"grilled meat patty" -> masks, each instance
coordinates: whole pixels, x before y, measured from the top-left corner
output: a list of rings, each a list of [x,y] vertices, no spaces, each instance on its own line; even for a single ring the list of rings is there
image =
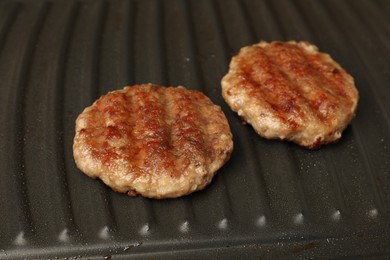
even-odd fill
[[[358,100],[358,92],[354,84],[354,79],[327,54],[319,52],[317,47],[307,42],[297,42],[293,41],[283,42],[274,42],[268,43],[263,41],[257,44],[242,48],[237,56],[233,57],[228,74],[221,81],[223,97],[232,109],[253,127],[258,134],[269,139],[286,139],[308,148],[317,148],[322,144],[333,142],[340,138],[342,132],[350,122],[354,116]]]
[[[217,170],[228,160],[233,148],[232,135],[226,118],[219,106],[215,105],[201,92],[180,87],[166,87],[150,84],[132,86],[106,94],[84,110],[76,120],[76,133],[73,146],[74,158],[79,169],[92,178],[99,178],[110,187],[119,192],[126,192],[130,195],[140,194],[145,197],[156,198],[169,198],[182,196],[203,188],[210,183]]]

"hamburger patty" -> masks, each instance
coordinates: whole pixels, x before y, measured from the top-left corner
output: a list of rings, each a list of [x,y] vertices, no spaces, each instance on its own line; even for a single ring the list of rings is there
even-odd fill
[[[132,86],[106,94],[84,110],[76,120],[76,132],[73,146],[74,158],[79,169],[92,178],[99,178],[114,190],[132,195],[140,194],[145,197],[156,198],[169,198],[182,196],[203,188],[210,183],[217,170],[228,160],[233,148],[232,134],[225,116],[219,106],[215,105],[201,92],[193,90],[188,90],[183,87],[166,87],[150,84]]]
[[[263,41],[257,44],[242,48],[237,56],[233,57],[228,74],[222,80],[222,95],[231,108],[233,110],[253,127],[258,134],[269,139],[286,139],[308,148],[317,148],[322,144],[333,142],[340,138],[342,132],[353,118],[357,106],[358,94],[353,78],[327,54],[319,52],[317,47],[307,42],[274,42],[268,43]]]

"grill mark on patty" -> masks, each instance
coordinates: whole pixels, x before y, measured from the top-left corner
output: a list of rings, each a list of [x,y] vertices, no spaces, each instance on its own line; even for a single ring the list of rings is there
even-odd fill
[[[137,157],[132,160],[133,165],[137,163],[144,163],[140,165],[141,171],[137,173],[137,177],[140,175],[149,178],[152,171],[153,173],[155,168],[160,168],[159,174],[166,171],[172,166],[172,158],[169,153],[170,148],[169,139],[169,134],[167,131],[167,126],[161,117],[164,113],[164,107],[160,99],[158,94],[155,90],[156,86],[150,86],[150,91],[147,89],[138,93],[134,96],[134,103],[135,113],[139,115],[136,119],[136,124],[134,132],[135,139],[134,142],[139,152]]]
[[[223,156],[227,149],[218,145],[219,140],[224,140],[232,137],[230,131],[224,126],[222,122],[224,121],[223,113],[221,113],[222,109],[219,107],[215,107],[212,112],[204,106],[202,106],[202,102],[198,101],[202,98],[207,98],[203,94],[199,93],[199,97],[195,103],[200,112],[202,116],[202,120],[201,125],[203,129],[209,135],[205,135],[205,149],[206,155],[207,165],[211,165],[212,169],[208,169],[213,171],[215,166],[210,163],[215,160],[219,157]],[[219,124],[212,124],[212,121],[210,119],[211,114],[215,114],[219,118],[215,118],[212,120],[220,122]]]
[[[323,67],[324,60],[328,60],[327,55],[321,53],[317,53],[313,54],[304,49],[298,45],[294,44],[288,44],[288,47],[294,50],[299,53],[301,58],[306,62],[305,66],[309,69],[310,75],[316,82],[315,88],[318,85],[322,86],[321,90],[326,92],[330,95],[335,99],[339,98],[341,93],[338,90],[339,86],[334,85],[334,82],[331,82],[331,80],[325,76],[326,72],[314,63],[321,62]],[[328,65],[337,73],[341,71],[337,68],[335,68],[333,64]],[[341,96],[345,99],[345,92],[343,92]],[[343,84],[343,82],[340,82],[336,84]]]
[[[270,107],[274,110],[276,116],[292,130],[297,130],[301,125],[300,121],[302,121],[305,116],[301,111],[301,107],[298,105],[297,101],[300,97],[296,90],[291,87],[289,81],[286,76],[271,59],[262,47],[257,47],[250,50],[255,52],[251,57],[254,63],[252,66],[245,65],[244,73],[247,80],[250,79],[249,83],[253,85],[252,92],[255,93],[256,97],[263,97],[263,100],[268,103]],[[256,77],[258,73],[262,74],[258,77]],[[307,103],[305,99],[301,99],[306,103]],[[246,58],[249,54],[245,54]]]
[[[336,105],[344,107],[351,106],[353,102],[350,100],[354,98],[346,94],[355,91],[352,77],[342,68],[338,64],[331,60],[331,58],[328,54],[320,53],[310,54],[310,53],[303,56],[310,66],[315,70],[317,78],[323,83],[322,86],[326,88],[329,92],[331,92],[334,98],[333,100],[337,103]],[[300,52],[304,53],[303,49],[302,49],[297,46],[293,45],[292,47],[296,48]],[[350,79],[352,82],[352,84],[348,84],[346,79]],[[340,98],[344,100],[341,102],[337,101]],[[345,88],[349,88],[348,92]]]
[[[121,148],[121,155],[124,160],[127,164],[127,176],[134,180],[137,176],[132,174],[133,172],[142,171],[142,166],[138,163],[142,158],[142,148],[140,144],[137,139],[136,133],[137,131],[136,127],[136,123],[138,119],[136,116],[137,104],[137,95],[142,91],[136,87],[132,89],[132,93],[130,96],[126,91],[131,88],[129,87],[121,91],[126,97],[125,103],[119,105],[124,105],[122,108],[126,111],[126,115],[122,118],[124,124],[129,126],[127,133],[127,144]],[[118,106],[118,109],[121,109],[121,106]]]
[[[277,75],[271,73],[271,81],[276,80],[275,89],[284,91],[282,97],[288,97],[287,104],[282,104],[282,109],[281,114],[293,112],[293,114],[288,116],[289,117],[294,118],[300,121],[304,121],[307,116],[301,111],[306,109],[311,106],[309,101],[307,97],[300,91],[300,86],[295,83],[289,76],[286,72],[283,64],[281,64],[275,60],[273,58],[268,49],[262,49],[261,50],[263,55],[265,55],[270,63],[272,69]],[[301,125],[301,123],[297,123],[297,125]],[[290,119],[288,122],[292,121]],[[274,78],[277,77],[277,80]],[[282,86],[282,88],[279,87]]]
[[[136,137],[135,137],[134,133],[135,129],[134,106],[134,95],[129,95],[126,93],[126,89],[122,90],[124,91],[121,91],[125,97],[126,106],[125,107],[126,114],[124,118],[122,119],[123,124],[127,126],[123,129],[126,130],[127,144],[122,147],[121,148],[123,158],[127,161],[131,161],[139,151],[139,147],[133,146],[134,141]]]
[[[199,115],[199,121],[198,125],[199,129],[202,133],[203,141],[204,145],[203,146],[203,154],[204,152],[203,158],[207,161],[207,165],[209,165],[209,162],[213,161],[215,159],[215,155],[211,152],[214,148],[210,147],[214,145],[213,135],[210,128],[213,125],[210,122],[208,114],[210,113],[209,109],[206,109],[200,102],[201,99],[203,101],[207,98],[201,93],[196,91],[192,91],[192,95],[191,97],[188,93],[187,95],[192,99],[192,105],[193,103],[195,108],[198,112],[197,115]],[[196,99],[193,97],[196,95]],[[214,117],[213,120],[217,120]]]
[[[321,123],[328,125],[331,118],[332,112],[334,110],[338,103],[332,93],[323,89],[324,83],[319,78],[318,72],[311,67],[306,60],[306,54],[297,47],[289,44],[279,44],[275,43],[270,45],[267,49],[268,54],[288,80],[291,84],[298,95],[300,97],[304,98],[305,102],[310,109],[310,113],[318,119],[317,123]]]
[[[180,171],[177,166],[175,162],[177,155],[176,138],[172,131],[173,124],[174,120],[174,116],[172,106],[172,100],[170,95],[168,95],[168,91],[163,91],[162,88],[157,88],[157,92],[161,101],[163,108],[163,114],[161,115],[164,123],[164,128],[167,134],[167,144],[170,151],[167,163],[168,163],[170,168],[172,169],[171,177],[179,177],[179,174],[173,175],[172,173],[179,173]]]
[[[192,163],[196,163],[198,166],[204,163],[206,156],[204,149],[207,144],[204,139],[205,134],[201,131],[200,124],[202,124],[202,119],[198,110],[194,106],[193,100],[192,100],[187,91],[181,90],[181,95],[172,91],[172,109],[174,116],[174,120],[172,126],[172,133],[175,139],[174,138],[177,156],[176,164],[182,167],[179,172],[184,171]]]
[[[345,84],[346,78],[350,78],[350,77],[343,68],[336,66],[329,61],[330,56],[322,53],[316,53],[307,57],[309,64],[315,68],[318,72],[321,78],[328,83],[328,86],[336,93],[338,97],[340,97],[350,105],[351,103],[350,101],[351,97],[347,93],[344,87],[348,87],[354,84]],[[353,89],[349,89],[349,91],[353,91]]]
[[[88,128],[84,129],[90,134],[84,137],[88,140],[91,148],[91,153],[94,158],[101,161],[103,165],[110,167],[112,162],[120,158],[120,150],[111,144],[114,143],[118,140],[122,139],[126,132],[128,132],[127,128],[120,119],[124,110],[126,111],[125,107],[118,108],[116,105],[120,106],[125,98],[125,95],[121,93],[115,93],[115,95],[111,95],[110,98],[114,105],[110,105],[106,106],[106,101],[100,98],[100,99],[96,101],[96,105],[93,109],[88,111],[89,117],[86,117]],[[113,122],[110,125],[104,124],[107,117],[110,117]]]
[[[269,109],[271,110],[275,110],[276,109],[271,106],[273,105],[264,98],[267,97],[267,96],[261,88],[260,83],[255,81],[252,76],[253,72],[253,66],[246,61],[240,57],[234,57],[233,59],[235,63],[240,65],[239,71],[233,72],[236,74],[242,79],[242,82],[240,82],[240,86],[248,90],[251,95],[256,96],[256,99]],[[233,86],[232,88],[228,89],[226,95],[231,96],[237,86]],[[245,101],[246,100],[241,101],[244,103]]]

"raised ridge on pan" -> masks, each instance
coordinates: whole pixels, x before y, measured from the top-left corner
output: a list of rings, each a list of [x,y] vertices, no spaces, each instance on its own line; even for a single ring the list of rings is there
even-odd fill
[[[390,142],[389,105],[390,93],[387,87],[390,65],[385,58],[390,54],[387,43],[390,39],[389,21],[390,5],[387,1],[304,1],[204,0],[60,1],[30,1],[9,0],[0,2],[0,165],[0,231],[0,259],[70,257],[101,258],[105,256],[178,258],[202,256],[212,258],[243,256],[286,257],[388,257],[390,243],[387,237],[390,227],[389,209],[390,201]],[[93,181],[79,173],[72,158],[72,146],[75,119],[84,107],[103,94],[124,85],[144,82],[169,85],[183,85],[203,91],[214,102],[222,107],[229,120],[235,140],[236,149],[227,165],[222,168],[211,186],[198,194],[170,201],[153,201],[141,198],[133,199],[113,192],[101,183]],[[230,58],[243,46],[263,40],[291,40],[308,40],[336,58],[355,78],[361,97],[356,117],[340,142],[315,152],[307,151],[286,143],[261,139],[228,108],[220,94],[220,79],[226,73]]]

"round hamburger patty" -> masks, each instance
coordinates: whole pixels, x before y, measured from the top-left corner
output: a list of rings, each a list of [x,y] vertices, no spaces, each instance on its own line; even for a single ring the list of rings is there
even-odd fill
[[[79,169],[92,178],[99,178],[113,189],[119,192],[126,192],[130,195],[140,194],[146,197],[155,198],[169,198],[182,196],[203,188],[210,183],[217,170],[228,160],[233,148],[232,135],[226,118],[219,106],[215,105],[201,92],[193,90],[188,90],[183,87],[166,87],[150,84],[132,86],[106,94],[84,110],[76,120],[76,133],[73,146],[74,158]]]
[[[263,41],[257,44],[242,48],[237,56],[233,57],[228,74],[221,81],[223,97],[232,109],[255,129],[258,134],[269,139],[286,139],[308,148],[317,148],[322,144],[333,142],[340,138],[342,132],[353,118],[357,106],[358,94],[353,78],[337,63],[327,54],[319,52],[317,47],[307,42],[274,42],[268,43]]]

